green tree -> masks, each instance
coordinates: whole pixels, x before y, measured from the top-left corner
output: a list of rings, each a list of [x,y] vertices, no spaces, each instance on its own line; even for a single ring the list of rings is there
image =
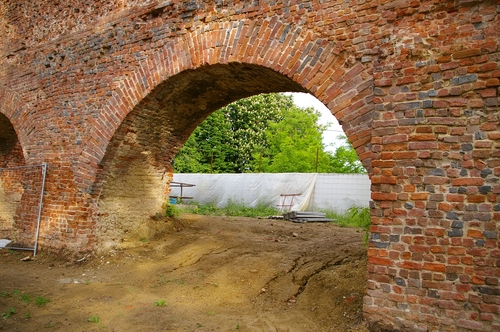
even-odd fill
[[[267,145],[267,139],[266,132],[270,125],[277,122],[282,121],[284,113],[290,108],[294,107],[292,95],[276,94],[263,94],[240,100],[233,103],[222,109],[231,124],[231,129],[232,145],[233,149],[232,154],[228,156],[228,160],[232,163],[235,173],[252,172],[252,161],[254,153]]]
[[[280,121],[282,112],[293,105],[293,100],[291,96],[280,94],[263,94],[239,100],[211,114],[193,133],[175,158],[174,166],[175,172],[188,173],[207,173],[211,171],[215,173],[231,173],[252,172],[250,167],[253,153],[257,147],[266,146],[266,131],[270,123]]]
[[[229,121],[223,112],[219,111],[209,116],[201,125],[197,127],[183,147],[177,155],[174,161],[174,168],[176,172],[183,173],[208,173],[213,170],[216,173],[232,173],[233,168],[230,162],[225,157],[231,153],[231,145],[232,139],[229,135],[231,130]]]
[[[334,173],[366,173],[366,170],[359,159],[358,155],[353,147],[350,143],[345,135],[339,135],[338,138],[342,143],[335,151],[331,156],[331,164]]]
[[[293,172],[346,173],[362,173],[366,172],[352,147],[344,135],[342,145],[333,153],[325,151],[325,147],[322,142],[322,136],[325,126],[318,125],[319,113],[311,108],[300,108],[293,104],[292,95],[276,94],[263,94],[237,101],[213,113],[194,131],[175,159],[174,168],[176,172],[191,173]]]
[[[283,172],[299,172],[303,173],[320,172],[328,172],[332,169],[329,164],[329,156],[324,150],[324,146],[322,142],[322,134],[325,129],[324,126],[318,125],[319,113],[312,108],[306,108],[304,109],[293,106],[284,111],[281,121],[275,123],[271,123],[267,133],[267,139],[268,147],[263,149],[262,163],[254,154],[254,163],[259,163],[262,172],[274,173]]]

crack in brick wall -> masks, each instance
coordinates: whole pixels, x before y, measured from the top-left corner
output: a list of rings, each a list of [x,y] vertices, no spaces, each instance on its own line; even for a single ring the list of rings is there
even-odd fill
[[[168,192],[171,159],[200,122],[219,107],[237,99],[259,93],[285,91],[310,92],[323,102],[338,119],[372,178],[372,215],[366,297],[364,303],[365,318],[373,329],[412,331],[500,330],[500,244],[499,163],[500,7],[498,0],[411,1],[367,0],[335,1],[154,1],[108,0],[52,2],[32,1],[5,1],[0,4],[0,99],[0,128],[9,132],[0,148],[0,162],[8,161],[9,165],[49,162],[40,244],[43,248],[85,251],[117,247],[126,237],[151,234],[150,216],[159,209]]]

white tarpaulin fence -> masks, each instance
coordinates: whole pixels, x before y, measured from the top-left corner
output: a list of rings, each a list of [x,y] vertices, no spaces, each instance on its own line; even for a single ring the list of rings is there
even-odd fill
[[[327,174],[305,173],[244,173],[242,174],[174,174],[173,181],[192,184],[196,186],[183,189],[183,195],[192,197],[189,201],[197,202],[201,204],[214,203],[219,207],[225,206],[229,200],[242,202],[249,206],[254,206],[260,202],[267,203],[278,207],[282,204],[290,204],[291,196],[283,203],[283,194],[301,194],[294,197],[292,210],[303,211],[333,210],[339,212],[343,212],[353,206],[368,207],[370,199],[370,181],[367,174]],[[180,189],[173,187],[170,196],[180,196]]]

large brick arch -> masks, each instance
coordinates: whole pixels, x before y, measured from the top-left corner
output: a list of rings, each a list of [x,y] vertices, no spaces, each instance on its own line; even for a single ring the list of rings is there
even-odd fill
[[[310,92],[331,109],[332,113],[345,127],[348,137],[360,154],[366,168],[370,169],[370,152],[367,145],[370,141],[369,123],[372,117],[369,113],[372,109],[372,79],[370,73],[370,66],[357,62],[335,48],[335,44],[315,36],[312,32],[274,21],[251,21],[232,23],[207,29],[207,34],[197,31],[169,42],[137,63],[136,68],[121,81],[96,119],[89,135],[93,139],[84,147],[80,158],[79,168],[75,172],[76,178],[80,173],[86,179],[96,171],[95,165],[100,163],[106,150],[107,144],[128,113],[145,98],[150,94],[153,89],[169,78],[183,72],[209,65],[235,63],[245,63],[262,66],[273,70],[298,83],[301,86],[294,89],[276,89],[276,91],[291,91]],[[78,181],[84,186],[85,191],[92,192],[94,184],[89,180]],[[229,97],[225,101],[219,102],[221,106],[237,99]]]
[[[102,169],[88,191],[96,194],[96,231],[101,242],[105,247],[119,243],[120,238],[132,236],[132,229],[138,229],[135,235],[139,237],[147,234],[147,227],[138,224],[138,220],[144,220],[158,212],[166,197],[164,189],[171,160],[190,134],[209,114],[233,101],[259,93],[282,92],[312,92],[307,88],[314,88],[316,94],[346,126],[349,137],[363,157],[365,167],[370,168],[370,136],[372,79],[363,65],[338,53],[332,44],[314,36],[309,32],[276,23],[270,26],[264,22],[249,21],[202,34],[190,34],[168,44],[142,61],[134,72],[117,87],[93,127],[95,140],[86,145],[80,159],[84,165],[100,164]],[[243,36],[255,36],[250,47],[247,38],[241,38],[239,43],[233,42],[234,36],[239,34]],[[141,210],[133,211],[131,207],[141,206]],[[247,26],[257,29],[245,31]],[[268,45],[260,50],[259,45]],[[318,87],[314,82],[323,82]],[[87,160],[91,155],[96,160]],[[90,172],[84,172],[87,178]]]

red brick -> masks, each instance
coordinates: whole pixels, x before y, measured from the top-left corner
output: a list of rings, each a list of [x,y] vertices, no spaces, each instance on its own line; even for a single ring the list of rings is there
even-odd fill
[[[367,323],[387,322],[387,326],[412,327],[423,330],[500,330],[498,304],[488,294],[478,295],[469,285],[483,286],[488,275],[495,274],[500,259],[498,238],[494,238],[500,216],[497,206],[500,186],[483,195],[484,187],[500,176],[500,134],[494,110],[498,105],[500,78],[498,47],[498,5],[493,1],[421,2],[417,1],[283,2],[254,6],[244,1],[222,2],[196,2],[194,11],[187,10],[188,2],[173,1],[158,19],[143,14],[150,9],[144,4],[110,10],[103,0],[86,7],[74,1],[59,3],[56,9],[50,1],[35,0],[30,6],[11,4],[0,15],[15,34],[0,33],[4,41],[0,63],[0,110],[11,122],[20,145],[8,156],[0,151],[1,165],[50,163],[41,247],[90,252],[97,248],[100,239],[96,231],[112,214],[98,204],[101,193],[111,193],[108,174],[116,174],[140,160],[150,164],[154,178],[170,172],[170,160],[191,132],[215,107],[248,94],[275,91],[310,91],[322,100],[343,124],[372,181],[372,232],[382,237],[379,245],[389,248],[369,252],[370,292],[365,298]],[[455,218],[463,218],[463,236],[448,236]],[[440,291],[440,299],[429,298],[429,290],[414,286],[423,280]],[[74,18],[65,14],[78,11],[87,13],[78,20],[78,29],[72,29]],[[188,90],[191,105],[183,106],[177,93]],[[408,311],[394,306],[394,301],[413,304]],[[462,316],[464,298],[474,307]],[[388,295],[375,287],[385,284],[394,292]],[[409,286],[395,285],[398,275],[407,280]],[[138,205],[144,204],[140,193],[131,189]],[[459,280],[444,279],[454,272]],[[385,39],[389,30],[394,44]],[[433,40],[431,53],[425,48]],[[397,29],[385,29],[397,22]],[[487,222],[496,226],[486,230]],[[51,29],[40,29],[49,23]],[[19,40],[24,46],[17,50]]]
[[[452,181],[452,185],[455,186],[482,186],[484,183],[484,179],[482,178],[459,178],[457,179],[453,179]]]

